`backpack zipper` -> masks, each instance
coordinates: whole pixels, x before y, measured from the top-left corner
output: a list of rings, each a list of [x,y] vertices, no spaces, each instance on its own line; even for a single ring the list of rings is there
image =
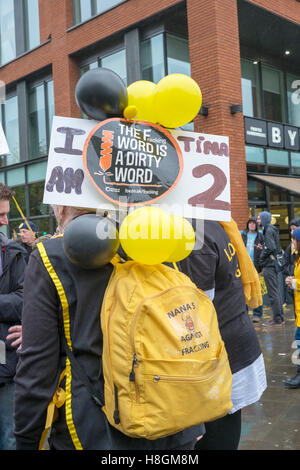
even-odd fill
[[[169,382],[175,381],[200,382],[204,381],[209,380],[210,377],[214,376],[215,372],[214,370],[212,373],[203,377],[197,376],[199,377],[190,377],[174,376],[154,375],[153,378],[153,382],[157,383],[162,380],[163,381],[171,381]]]

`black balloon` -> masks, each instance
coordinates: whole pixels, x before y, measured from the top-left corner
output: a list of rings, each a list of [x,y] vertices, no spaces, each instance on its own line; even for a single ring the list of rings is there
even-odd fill
[[[86,214],[74,219],[67,227],[64,233],[63,241],[63,245],[65,253],[68,258],[72,263],[85,269],[96,269],[108,263],[116,253],[119,247],[119,241],[118,232],[113,222],[109,219],[105,217],[100,217],[94,214]]]
[[[84,73],[77,83],[75,91],[75,96],[78,107],[89,117],[96,120],[101,121],[105,119],[116,117],[123,117],[123,110],[128,106],[128,98],[127,89],[119,75],[111,70],[104,68],[97,68]]]

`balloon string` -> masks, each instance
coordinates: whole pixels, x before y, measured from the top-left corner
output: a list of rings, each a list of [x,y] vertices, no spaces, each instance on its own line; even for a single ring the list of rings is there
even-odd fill
[[[174,268],[178,271],[179,271],[178,267],[177,267],[176,263],[173,263]]]
[[[32,234],[32,235],[36,236],[35,235],[33,231],[28,223],[26,218],[23,213],[19,205],[14,196],[12,196],[12,197],[14,201],[18,211]]]

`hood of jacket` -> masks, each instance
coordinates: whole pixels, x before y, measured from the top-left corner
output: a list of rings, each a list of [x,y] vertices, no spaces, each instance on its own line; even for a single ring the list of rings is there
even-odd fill
[[[299,218],[295,218],[290,221],[289,226],[293,225],[297,227],[300,227],[300,216]]]

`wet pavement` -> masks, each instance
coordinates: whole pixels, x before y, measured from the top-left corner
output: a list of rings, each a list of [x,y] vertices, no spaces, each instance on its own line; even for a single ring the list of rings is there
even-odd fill
[[[300,389],[287,389],[282,382],[287,378],[294,377],[296,373],[296,346],[294,342],[295,328],[295,319],[292,307],[288,305],[285,309],[285,325],[281,327],[264,327],[261,322],[255,327],[263,353],[265,362],[268,386],[260,401],[243,409],[242,416],[242,432],[239,449],[244,450],[300,450]],[[263,321],[270,319],[272,315],[269,307],[264,307]]]

